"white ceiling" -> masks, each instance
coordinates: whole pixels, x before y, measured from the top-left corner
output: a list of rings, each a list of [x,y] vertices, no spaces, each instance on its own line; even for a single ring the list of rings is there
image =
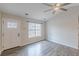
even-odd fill
[[[31,18],[39,20],[45,20],[46,18],[46,20],[54,16],[55,15],[51,13],[53,12],[43,12],[46,10],[50,9],[50,7],[43,5],[45,4],[39,3],[0,3],[0,10],[5,12],[9,13],[20,16],[28,18]],[[69,9],[68,8],[75,6],[79,6],[79,4],[73,4],[75,3],[71,4],[65,7],[65,8]],[[25,13],[29,13],[29,15],[25,15]]]

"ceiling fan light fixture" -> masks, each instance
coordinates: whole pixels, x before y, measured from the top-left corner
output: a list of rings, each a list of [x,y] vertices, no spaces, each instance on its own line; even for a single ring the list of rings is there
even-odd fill
[[[59,3],[49,4],[45,3],[47,4],[43,4],[52,8],[48,10],[45,12],[52,11],[53,11],[53,14],[57,13],[56,12],[61,10],[62,11],[66,11],[68,10],[63,7],[66,6],[70,4],[71,3]]]
[[[59,7],[55,7],[54,10],[56,11],[60,9]]]
[[[59,7],[62,5],[59,3],[57,3],[56,6]]]

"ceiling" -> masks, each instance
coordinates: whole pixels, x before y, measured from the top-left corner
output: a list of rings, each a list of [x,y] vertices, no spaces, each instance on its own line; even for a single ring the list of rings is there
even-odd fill
[[[16,15],[23,17],[34,19],[40,20],[44,20],[44,21],[54,16],[55,15],[51,13],[53,12],[43,12],[46,10],[51,8],[41,3],[0,3],[0,10],[4,12],[10,13]],[[67,8],[67,9],[74,6],[79,6],[79,4],[75,3],[73,3],[67,6],[64,7]],[[25,15],[25,13],[28,13],[30,15]]]

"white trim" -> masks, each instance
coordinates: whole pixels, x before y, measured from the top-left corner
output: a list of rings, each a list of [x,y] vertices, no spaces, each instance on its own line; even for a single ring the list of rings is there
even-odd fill
[[[0,51],[0,57],[2,52],[3,51]]]
[[[47,41],[58,43],[56,44],[64,45],[68,47],[74,48],[75,49],[79,49],[78,47],[73,46],[66,44],[64,43],[66,42],[62,42],[60,43],[56,41],[49,40]]]

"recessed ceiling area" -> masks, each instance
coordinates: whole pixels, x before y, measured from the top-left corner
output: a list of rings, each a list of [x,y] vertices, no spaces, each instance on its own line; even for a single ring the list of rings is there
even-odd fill
[[[4,12],[10,13],[16,15],[23,17],[36,19],[39,20],[45,20],[46,18],[46,20],[54,16],[55,15],[51,13],[53,12],[47,12],[45,13],[44,11],[51,8],[48,6],[43,5],[45,4],[39,3],[1,3],[0,6],[0,10]],[[79,6],[79,4],[71,3],[73,4],[71,4],[67,6],[64,7],[67,8],[67,9],[74,6]],[[27,13],[29,15],[24,15]]]

